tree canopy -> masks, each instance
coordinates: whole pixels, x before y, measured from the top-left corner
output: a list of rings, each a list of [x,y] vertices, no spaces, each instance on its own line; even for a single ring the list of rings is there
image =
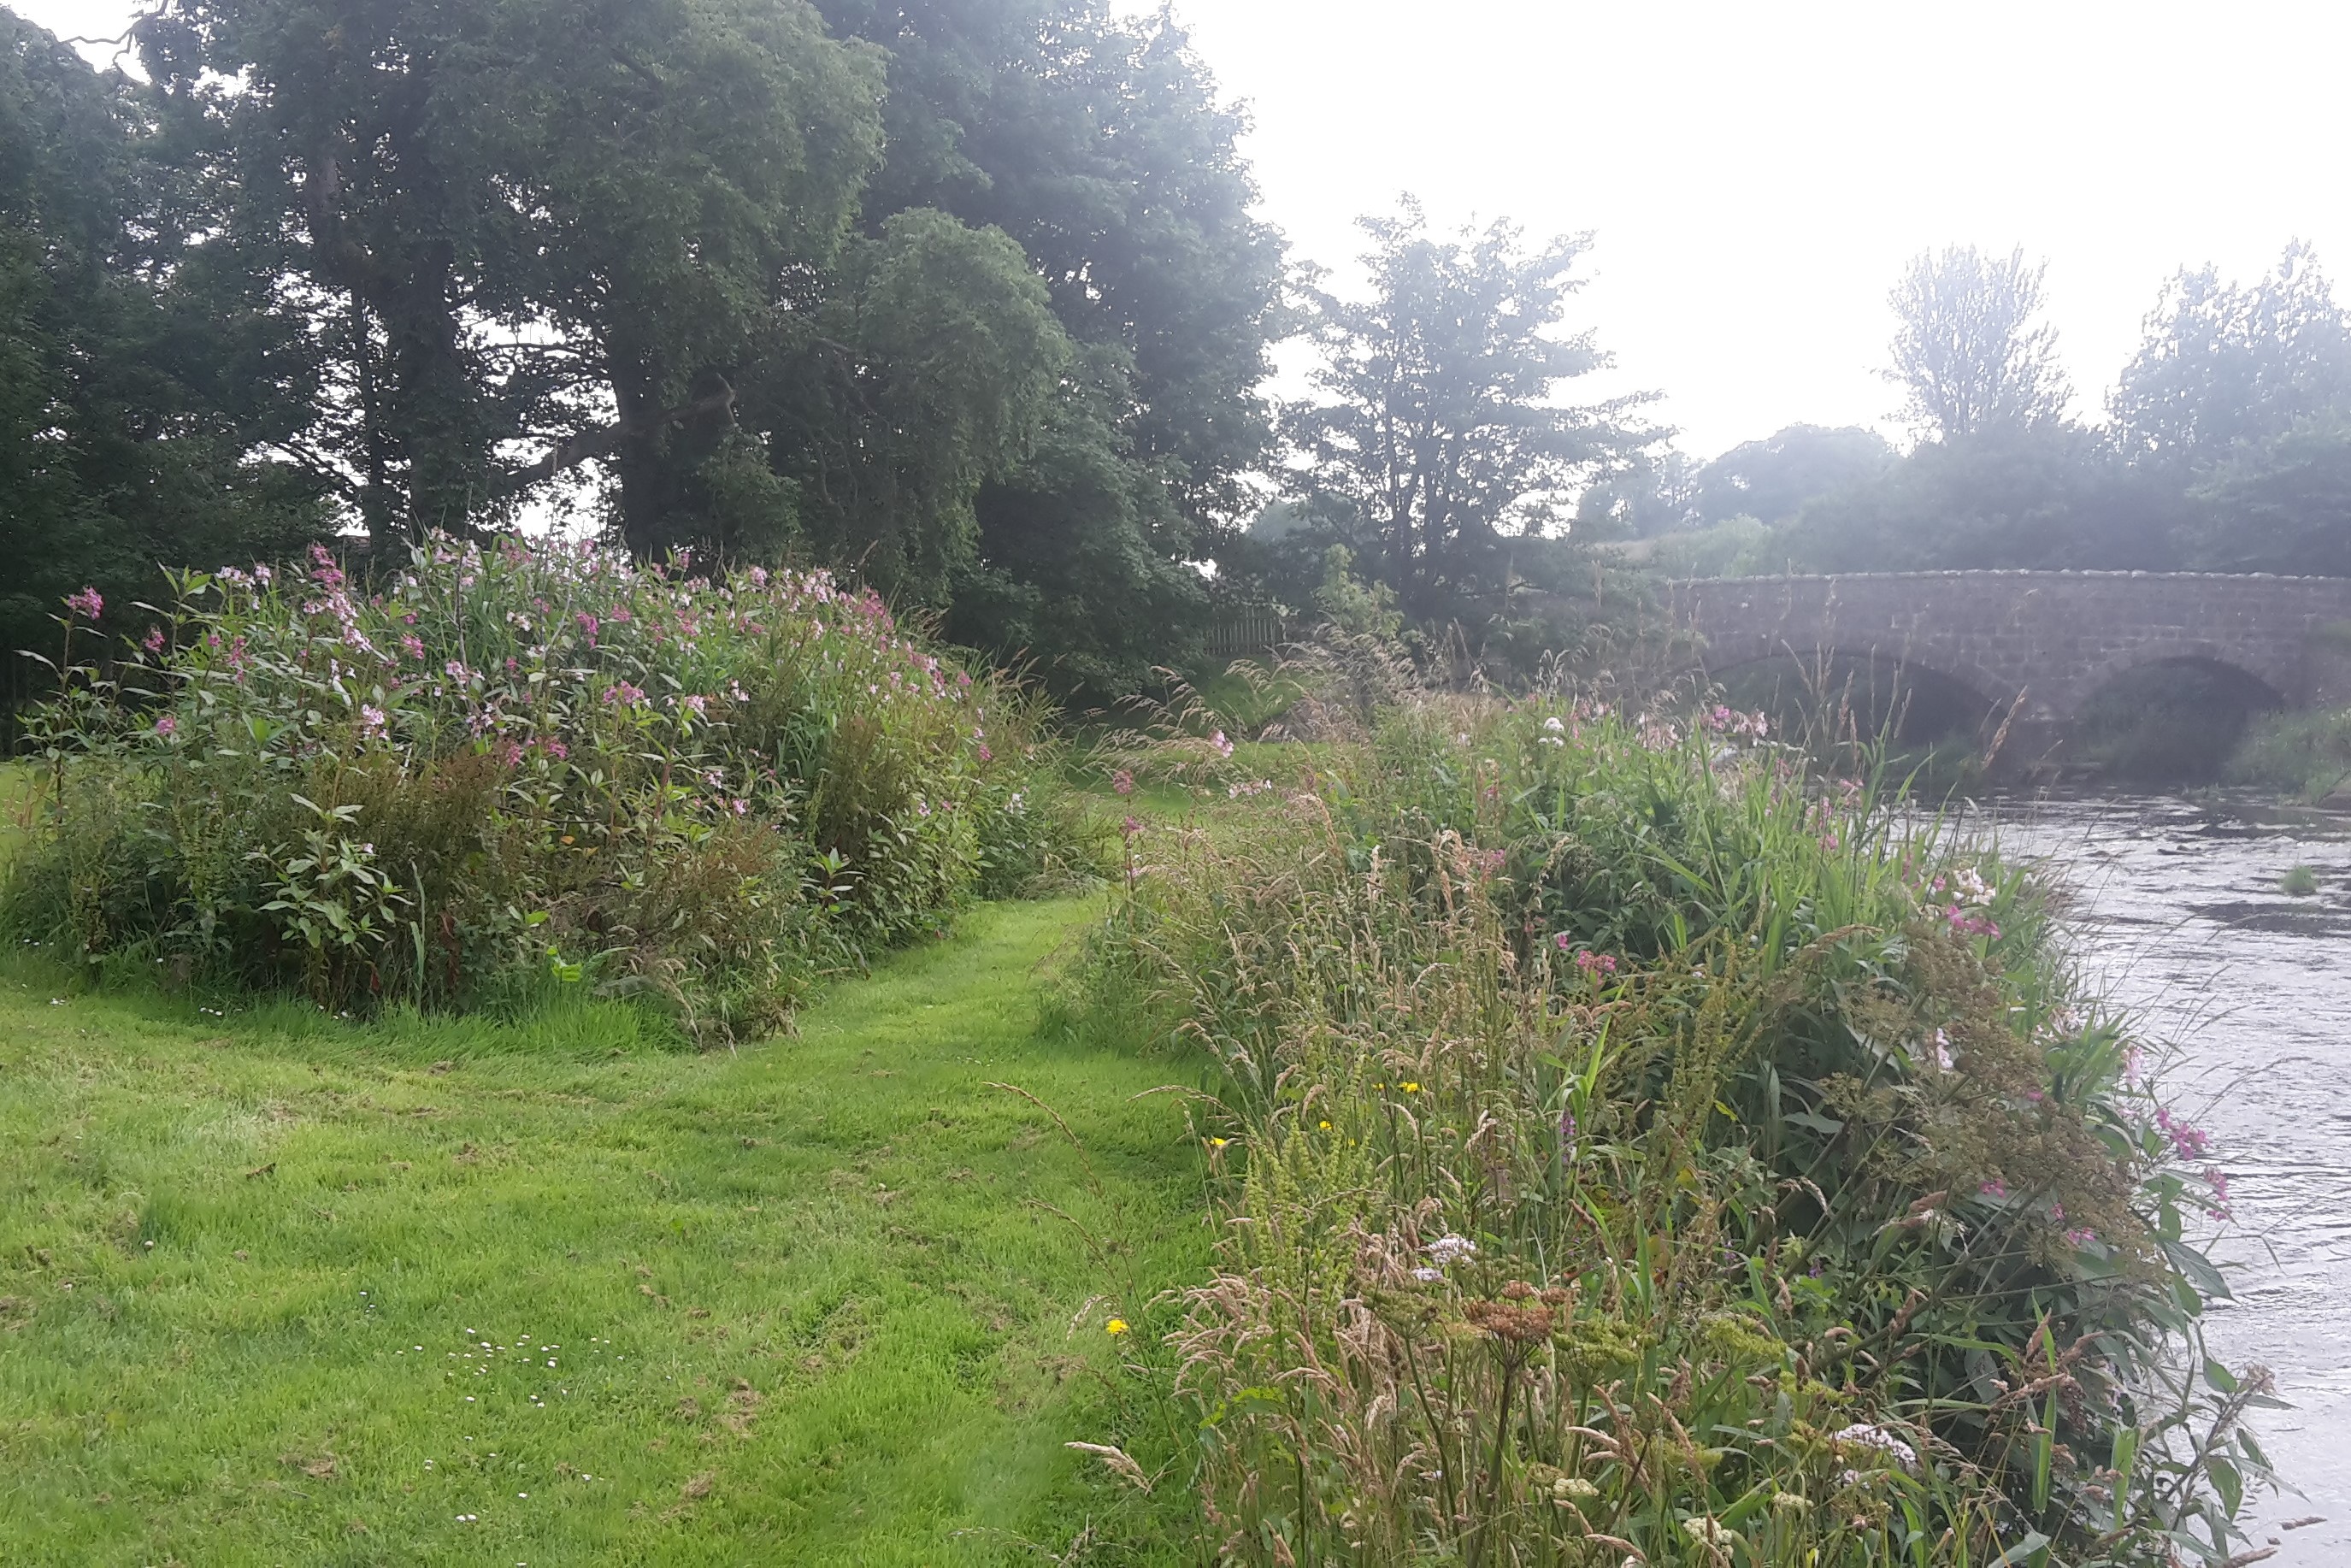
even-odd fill
[[[135,26],[144,79],[104,73],[11,16],[5,68],[0,218],[14,423],[0,431],[14,517],[42,490],[47,538],[104,503],[58,489],[54,378],[99,362],[140,369],[147,423],[177,413],[168,455],[220,523],[206,539],[150,507],[139,530],[77,524],[144,562],[215,561],[239,539],[360,526],[382,545],[439,528],[479,536],[514,528],[570,494],[641,557],[679,549],[740,562],[812,558],[852,568],[897,599],[946,611],[958,636],[1044,657],[1068,685],[1119,685],[1200,631],[1209,601],[1196,562],[1238,528],[1270,429],[1259,392],[1282,262],[1235,145],[1242,125],[1165,17],[1127,18],[1102,0],[968,0],[906,7],[794,0],[160,0]],[[105,398],[118,437],[127,404]],[[112,456],[84,474],[131,472]]]
[[[2054,423],[2064,418],[2072,390],[2056,359],[2055,329],[2036,320],[2043,306],[2044,265],[2027,264],[2020,248],[2002,259],[1963,245],[1917,256],[1889,297],[1899,324],[1886,376],[1905,392],[1901,416],[1921,433],[1942,439],[1961,438],[1993,430]]]
[[[1515,541],[1541,541],[1561,532],[1583,486],[1623,465],[1655,438],[1631,418],[1644,398],[1631,395],[1581,404],[1561,401],[1561,388],[1608,364],[1590,331],[1561,333],[1589,235],[1562,236],[1532,246],[1507,222],[1452,239],[1433,235],[1418,204],[1407,200],[1398,215],[1361,220],[1374,245],[1363,258],[1372,282],[1369,298],[1354,301],[1313,286],[1304,294],[1308,330],[1323,355],[1312,380],[1322,397],[1289,411],[1289,434],[1297,456],[1292,483],[1311,511],[1353,539],[1416,618],[1442,614],[1449,601],[1482,598],[1507,584]]]

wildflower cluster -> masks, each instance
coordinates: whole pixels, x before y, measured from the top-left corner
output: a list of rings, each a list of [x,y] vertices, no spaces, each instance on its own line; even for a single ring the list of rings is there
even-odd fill
[[[20,926],[62,925],[78,959],[152,948],[249,984],[299,978],[326,1004],[386,995],[461,1005],[524,970],[581,977],[667,995],[695,1024],[764,1026],[818,970],[932,927],[961,900],[1035,862],[1060,817],[1033,810],[1042,781],[1037,717],[1020,694],[946,661],[901,627],[880,599],[815,571],[694,576],[686,560],[641,568],[601,545],[506,541],[489,549],[437,538],[362,587],[321,547],[298,570],[230,569],[180,577],[176,607],[108,674],[82,665],[28,728],[53,766],[49,820],[7,890],[7,914]],[[71,615],[93,614],[95,595],[75,595]]]

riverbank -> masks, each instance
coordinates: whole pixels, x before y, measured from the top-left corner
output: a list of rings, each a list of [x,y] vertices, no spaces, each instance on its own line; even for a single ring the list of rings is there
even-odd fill
[[[1128,1294],[1197,1279],[1208,1266],[1196,1148],[1161,1084],[1175,1068],[1039,1023],[1035,974],[1101,906],[1077,899],[976,909],[951,939],[899,954],[803,1013],[799,1035],[731,1055],[676,1052],[617,1007],[586,1007],[519,1023],[335,1023],[287,1006],[222,1019],[158,997],[68,997],[31,974],[0,985],[0,1560],[64,1563],[613,1563],[943,1564],[1022,1562],[1136,1501],[1061,1444],[1123,1436],[1095,1375],[1113,1360],[1103,1323]]]

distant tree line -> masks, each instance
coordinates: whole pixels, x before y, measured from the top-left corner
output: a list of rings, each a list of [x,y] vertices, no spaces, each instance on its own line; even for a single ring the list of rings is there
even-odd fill
[[[392,548],[435,528],[482,537],[569,505],[642,554],[838,563],[984,648],[1031,652],[1067,689],[1119,692],[1200,635],[1214,584],[1197,570],[1249,511],[1241,486],[1272,435],[1259,386],[1282,275],[1279,236],[1254,217],[1236,119],[1165,17],[1130,18],[1102,0],[162,0],[122,41],[138,69],[94,69],[60,40],[0,9],[0,644],[38,643],[62,594],[95,583],[111,601],[152,588],[157,562],[211,566],[343,531]]]
[[[2071,418],[2072,391],[2055,362],[2053,331],[2042,323],[2042,271],[2016,253],[2002,258],[1961,246],[1917,257],[1892,295],[1898,325],[1887,371],[1918,441],[1905,454],[1870,430],[1796,425],[1699,465],[1668,451],[1587,492],[1580,518],[1591,533],[1655,539],[1643,552],[1664,570],[1699,573],[2003,568],[2173,570],[2351,575],[2351,324],[2309,249],[2298,244],[2252,284],[2225,283],[2211,267],[2178,273],[2147,319],[2142,344],[2120,373],[2100,424]]]

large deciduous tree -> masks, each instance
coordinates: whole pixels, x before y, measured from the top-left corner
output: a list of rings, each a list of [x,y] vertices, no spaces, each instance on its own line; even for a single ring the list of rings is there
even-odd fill
[[[1889,297],[1898,324],[1886,376],[1906,394],[1900,416],[1927,436],[1945,440],[2058,423],[2064,419],[2073,392],[2057,360],[2055,329],[2041,321],[2044,266],[2027,263],[2020,248],[2005,257],[1987,256],[1970,245],[1917,256]]]
[[[340,373],[340,405],[322,434],[361,514],[376,536],[477,525],[533,484],[593,456],[617,476],[620,532],[642,552],[697,537],[671,515],[711,499],[692,471],[727,447],[728,385],[778,306],[785,278],[833,263],[879,150],[879,58],[831,38],[805,0],[489,0],[455,5],[415,0],[172,0],[159,25],[190,30],[201,47],[172,55],[237,80],[212,96],[240,152],[246,240],[298,271]],[[790,523],[733,518],[772,548]]]
[[[217,559],[248,549],[276,553],[329,526],[313,485],[269,452],[308,420],[311,385],[299,332],[270,308],[266,287],[238,270],[211,241],[189,173],[204,150],[178,144],[170,110],[158,91],[112,70],[98,72],[47,32],[0,9],[0,645],[11,650],[47,643],[60,597],[89,584],[116,603],[157,588],[157,565]]]
[[[2273,270],[2251,286],[2221,282],[2214,267],[2180,270],[2147,319],[2145,336],[2109,402],[2118,437],[2134,455],[2192,468],[2219,461],[2238,443],[2272,440],[2305,417],[2351,403],[2351,324],[2310,247],[2291,246]]]
[[[1180,659],[1199,633],[1208,608],[1208,583],[1191,564],[1229,542],[1251,505],[1242,477],[1263,459],[1270,426],[1259,390],[1281,277],[1280,236],[1249,212],[1256,194],[1236,145],[1245,122],[1217,100],[1212,81],[1167,16],[1120,17],[1100,0],[817,0],[838,31],[887,49],[886,160],[867,190],[868,228],[907,208],[931,206],[1012,235],[1041,278],[1074,353],[1037,439],[977,490],[973,550],[953,571],[951,630],[974,644],[1039,654],[1055,684],[1098,697],[1132,691],[1153,664]]]
[[[1608,363],[1589,332],[1561,331],[1589,235],[1569,235],[1530,247],[1508,223],[1451,239],[1432,235],[1418,205],[1408,199],[1399,215],[1361,220],[1374,245],[1364,259],[1372,283],[1368,298],[1351,300],[1315,286],[1305,289],[1306,319],[1323,361],[1312,375],[1322,398],[1290,411],[1289,431],[1298,460],[1294,484],[1311,509],[1356,543],[1415,619],[1443,618],[1507,588],[1517,544],[1554,535],[1584,483],[1621,464],[1654,437],[1629,422],[1638,396],[1580,403],[1562,400],[1562,388]]]

